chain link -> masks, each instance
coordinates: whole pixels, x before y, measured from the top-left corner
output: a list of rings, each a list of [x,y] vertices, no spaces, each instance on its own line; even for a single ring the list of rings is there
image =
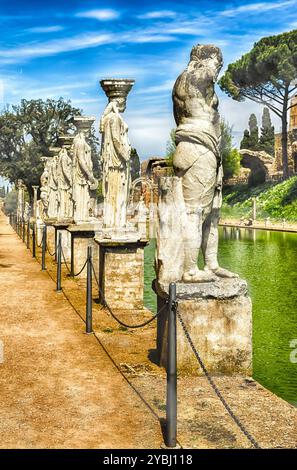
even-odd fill
[[[46,249],[50,256],[53,257],[56,255],[56,251],[53,253],[51,253],[49,249],[47,243],[46,245]]]
[[[196,358],[206,377],[212,388],[231,417],[242,432],[246,437],[252,444],[256,449],[261,449],[257,442],[245,428],[238,417],[234,413],[222,395],[206,368],[198,352],[195,347],[188,331],[179,311],[178,312],[177,304],[175,301],[174,308],[176,309],[176,313],[185,335]]]

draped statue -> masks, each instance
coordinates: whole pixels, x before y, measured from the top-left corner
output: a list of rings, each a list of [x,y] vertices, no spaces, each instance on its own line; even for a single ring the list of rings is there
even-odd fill
[[[86,137],[89,133],[92,123],[94,122],[94,118],[80,117],[74,117],[74,122],[78,129],[78,133],[73,140],[73,145],[72,149],[73,153],[73,191],[74,213],[74,222],[88,222],[93,215],[93,208],[92,193],[97,189],[98,183],[93,174],[93,165],[91,155],[91,147],[87,142]]]
[[[57,149],[52,149],[53,156],[49,158],[46,165],[48,169],[48,208],[47,212],[49,218],[56,218],[58,209],[58,197],[57,193],[58,187],[57,173],[58,167],[58,160]]]
[[[101,118],[100,125],[100,133],[102,134],[101,151],[101,156],[103,175],[104,217],[104,227],[109,228],[120,228],[126,226],[127,218],[127,207],[129,198],[130,180],[130,160],[131,148],[128,136],[128,126],[124,121],[120,114],[124,112],[126,108],[126,98],[135,81],[130,80],[102,80],[101,85],[109,99],[109,102]]]
[[[63,219],[71,218],[73,215],[72,188],[72,166],[71,151],[63,146],[60,152],[59,151],[58,160],[57,178],[58,196],[58,219],[62,220]]]
[[[39,204],[39,217],[43,220],[44,220],[48,217],[49,195],[49,187],[48,183],[49,179],[49,169],[51,156],[50,158],[46,157],[42,157],[42,159],[45,163],[44,170],[41,176],[40,181],[40,198],[41,204]]]

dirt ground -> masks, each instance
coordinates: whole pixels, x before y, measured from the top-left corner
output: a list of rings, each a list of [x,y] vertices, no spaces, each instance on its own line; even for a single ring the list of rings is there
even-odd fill
[[[0,221],[1,326],[0,340],[4,341],[5,361],[0,365],[1,375],[0,447],[41,448],[69,448],[146,448],[159,447],[163,440],[161,431],[165,416],[166,377],[164,371],[156,364],[155,353],[156,322],[144,328],[129,330],[119,325],[98,303],[95,282],[93,293],[93,321],[94,335],[84,335],[85,303],[85,281],[70,278],[63,266],[62,293],[55,293],[56,264],[47,254],[47,273],[40,272],[40,265],[10,228],[2,214]],[[180,376],[178,378],[178,442],[184,448],[250,448],[251,444],[226,412],[204,377]],[[231,407],[250,433],[263,448],[280,447],[297,448],[297,410],[249,378],[239,377],[216,377],[215,381]],[[140,323],[152,315],[149,311],[117,311],[118,318],[129,323]]]

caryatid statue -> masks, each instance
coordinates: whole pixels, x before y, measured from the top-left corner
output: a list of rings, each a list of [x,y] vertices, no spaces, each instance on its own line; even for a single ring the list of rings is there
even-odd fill
[[[50,149],[51,155],[46,164],[48,171],[48,218],[57,218],[58,204],[58,181],[57,177],[58,165],[58,161],[59,157],[58,156],[60,148],[56,147],[51,147]]]
[[[17,181],[17,191],[18,189],[17,196],[17,215],[19,219],[22,219],[24,215],[25,200],[25,196],[24,192],[25,190],[25,186],[23,182],[24,181],[20,179],[18,180]]]
[[[77,116],[73,120],[78,132],[73,141],[72,151],[73,153],[73,171],[72,175],[73,187],[74,217],[74,222],[88,222],[93,215],[93,195],[98,186],[98,180],[94,177],[93,170],[93,166],[91,152],[91,148],[87,141],[87,139],[90,133],[91,127],[95,120],[93,117]]]
[[[72,183],[72,151],[71,146],[73,142],[74,137],[70,135],[60,135],[58,140],[58,144],[61,148],[61,149],[58,155],[57,181],[58,201],[58,220],[68,219],[73,217]]]
[[[222,55],[220,49],[212,45],[197,45],[192,48],[189,65],[176,80],[173,90],[174,115],[177,126],[175,135],[176,147],[173,157],[173,165],[177,176],[181,178],[182,184],[182,193],[186,211],[186,221],[183,231],[183,272],[182,281],[187,282],[204,282],[213,280],[217,277],[236,277],[238,276],[219,266],[217,257],[218,249],[218,230],[219,212],[222,201],[222,180],[223,174],[220,147],[220,119],[218,111],[218,99],[213,88],[222,65]],[[202,249],[205,265],[203,270],[198,270],[197,263],[200,248]]]
[[[131,148],[128,136],[128,126],[124,121],[120,114],[124,112],[126,108],[126,100],[128,94],[135,82],[134,80],[120,79],[107,79],[100,82],[101,86],[108,97],[109,101],[101,118],[100,125],[100,133],[102,134],[101,151],[101,157],[103,173],[103,182],[104,210],[103,223],[105,228],[120,228],[126,226],[127,218],[127,207],[129,198],[130,176],[130,160]]]
[[[41,159],[44,163],[44,169],[42,174],[40,178],[40,197],[41,205],[39,205],[40,210],[39,212],[39,216],[40,216],[42,220],[44,220],[49,217],[48,216],[49,196],[49,184],[48,186],[49,178],[49,170],[51,157],[41,157]]]

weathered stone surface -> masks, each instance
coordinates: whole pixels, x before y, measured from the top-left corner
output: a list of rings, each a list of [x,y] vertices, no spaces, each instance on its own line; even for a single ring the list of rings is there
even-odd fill
[[[245,281],[240,279],[219,279],[215,282],[190,284],[177,283],[177,294],[178,310],[184,322],[194,344],[209,372],[215,374],[225,374],[234,375],[239,374],[248,375],[252,374],[252,308],[251,301],[247,294],[247,285]],[[177,358],[178,368],[181,373],[188,373],[196,375],[204,375],[192,351],[178,318],[177,319]],[[167,315],[166,310],[158,320],[157,347],[161,364],[166,366],[167,346]],[[155,288],[158,293],[158,308],[160,309],[168,296],[168,288],[155,283]]]
[[[221,278],[217,277],[216,281],[201,283],[176,283],[177,300],[196,299],[215,299],[222,300],[231,298],[242,295],[247,295],[247,282],[239,278]],[[169,284],[162,284],[155,282],[154,284],[156,292],[162,297],[168,298]]]
[[[109,102],[101,118],[100,125],[100,132],[102,135],[101,156],[103,169],[103,179],[102,184],[104,199],[104,226],[108,228],[117,228],[125,227],[127,220],[127,208],[129,196],[130,176],[130,161],[131,148],[128,137],[128,127],[119,113],[125,112],[127,96],[134,83],[134,80],[118,79],[109,79],[100,81],[100,83],[108,98]]]
[[[94,215],[94,193],[97,189],[98,183],[93,174],[93,165],[91,155],[91,148],[87,141],[90,131],[92,125],[95,120],[93,117],[88,117],[78,116],[74,118],[74,123],[77,128],[78,132],[73,141],[73,181],[72,196],[74,204],[74,221],[77,223],[88,222]]]
[[[223,277],[236,277],[233,273],[219,267],[217,256],[218,248],[218,229],[219,211],[222,201],[222,165],[220,147],[220,120],[218,110],[218,101],[214,87],[219,72],[222,66],[222,55],[220,49],[212,45],[197,45],[192,48],[189,65],[176,80],[173,90],[174,115],[177,126],[175,133],[176,148],[173,155],[173,164],[177,181],[173,178],[163,178],[160,185],[161,196],[159,200],[159,224],[157,257],[156,261],[157,275],[160,282],[178,281],[191,282],[201,282],[214,280],[216,275]],[[197,265],[199,250],[202,249],[205,265],[204,270],[200,270]],[[165,236],[166,230],[169,236]]]
[[[57,216],[58,220],[62,220],[66,218],[72,218],[73,216],[72,184],[72,156],[71,145],[73,141],[74,137],[65,135],[59,135],[59,143],[62,147],[60,152],[58,156],[57,175],[57,191],[58,205]]]
[[[100,240],[96,238],[95,240],[98,244],[100,248],[99,277],[100,288],[104,298],[108,304],[112,309],[134,309],[138,310],[143,309],[144,264],[144,248],[147,242],[142,242],[118,243]]]

